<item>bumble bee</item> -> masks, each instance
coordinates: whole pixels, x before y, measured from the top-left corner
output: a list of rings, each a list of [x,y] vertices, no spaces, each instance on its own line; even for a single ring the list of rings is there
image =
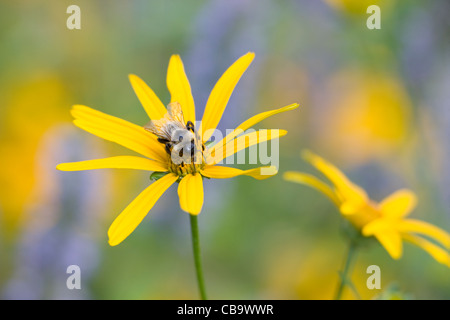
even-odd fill
[[[165,145],[165,150],[171,157],[173,162],[177,164],[189,163],[194,160],[197,148],[197,144],[200,140],[195,131],[193,121],[189,121],[185,124],[184,118],[181,106],[178,102],[172,102],[167,107],[167,113],[162,119],[156,120],[152,120],[144,126],[144,129],[156,135],[159,142]]]

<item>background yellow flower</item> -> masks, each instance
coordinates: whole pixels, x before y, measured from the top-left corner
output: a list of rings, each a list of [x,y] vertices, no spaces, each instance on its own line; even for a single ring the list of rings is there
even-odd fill
[[[412,191],[405,189],[395,191],[378,203],[370,199],[363,189],[352,182],[338,169],[330,163],[309,151],[305,151],[302,156],[330,181],[331,185],[323,182],[311,175],[300,172],[290,171],[285,172],[283,176],[285,180],[310,186],[325,194],[338,208],[343,218],[347,219],[362,235],[367,237],[374,236],[394,259],[399,259],[403,252],[403,240],[408,241],[428,252],[436,261],[450,267],[450,234],[443,230],[431,224],[419,220],[406,218],[416,206],[418,201],[416,196]],[[439,245],[429,241],[422,236],[430,238]]]
[[[324,125],[327,129],[319,133],[318,141],[315,141],[320,148],[327,151],[337,158],[356,165],[370,161],[389,159],[408,153],[414,140],[414,131],[412,125],[413,110],[412,104],[404,86],[397,77],[389,73],[383,74],[373,70],[345,70],[331,77],[329,81],[323,86],[328,93],[329,114],[324,120]]]
[[[6,87],[8,91],[3,98],[3,108],[0,132],[0,153],[2,157],[2,164],[0,168],[0,183],[3,187],[0,196],[1,211],[4,213],[0,218],[1,233],[10,238],[22,227],[23,221],[27,218],[27,207],[38,193],[36,181],[39,174],[35,160],[41,140],[48,129],[69,118],[61,111],[61,105],[69,103],[69,93],[66,85],[56,74],[38,74],[19,82],[15,81]]]

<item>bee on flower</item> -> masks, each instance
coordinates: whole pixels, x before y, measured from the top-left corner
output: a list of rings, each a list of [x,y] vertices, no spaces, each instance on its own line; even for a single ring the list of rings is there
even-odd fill
[[[128,76],[132,86],[151,121],[142,127],[84,106],[76,105],[71,110],[75,125],[103,139],[115,142],[144,156],[121,156],[59,164],[56,168],[63,171],[73,171],[112,168],[127,168],[153,172],[152,176],[157,173],[155,181],[146,188],[119,214],[108,230],[109,244],[113,246],[120,244],[134,231],[166,190],[178,181],[178,196],[181,209],[189,214],[191,226],[193,250],[199,288],[201,298],[206,300],[206,296],[201,266],[197,219],[203,205],[204,195],[203,177],[222,179],[245,175],[259,180],[269,178],[277,173],[277,168],[273,166],[260,167],[246,170],[217,165],[222,160],[239,151],[266,141],[284,136],[288,131],[278,129],[268,130],[268,134],[260,135],[258,131],[245,133],[246,130],[270,116],[297,108],[298,104],[293,104],[277,109],[258,114],[242,123],[233,131],[209,148],[205,146],[219,122],[234,88],[254,58],[254,53],[249,52],[241,57],[228,68],[215,85],[207,101],[202,119],[198,128],[194,126],[196,122],[195,107],[190,85],[181,58],[174,54],[170,59],[167,76],[167,85],[171,95],[171,101],[166,107],[145,82],[135,75]]]
[[[183,166],[184,164],[197,163],[202,163],[203,153],[205,146],[202,142],[198,133],[195,129],[192,121],[185,122],[181,106],[178,102],[172,102],[167,107],[168,113],[160,120],[152,120],[143,128],[157,136],[157,141],[164,144],[166,152],[170,155],[170,159],[174,164]]]

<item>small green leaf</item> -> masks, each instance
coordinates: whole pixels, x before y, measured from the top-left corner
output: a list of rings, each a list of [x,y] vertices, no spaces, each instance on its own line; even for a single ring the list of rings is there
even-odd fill
[[[150,176],[150,180],[155,181],[159,180],[161,178],[167,174],[169,173],[167,172],[153,172]]]

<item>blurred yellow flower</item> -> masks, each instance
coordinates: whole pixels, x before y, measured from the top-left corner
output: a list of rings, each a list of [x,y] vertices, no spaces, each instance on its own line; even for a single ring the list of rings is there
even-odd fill
[[[330,6],[342,11],[346,12],[351,14],[360,15],[366,14],[367,8],[372,5],[379,5],[382,10],[389,9],[392,4],[390,1],[382,0],[325,0]]]
[[[3,155],[0,170],[0,183],[3,187],[0,196],[0,233],[8,237],[12,237],[25,220],[26,207],[37,197],[35,190],[37,176],[36,167],[36,155],[43,135],[54,125],[66,120],[67,116],[62,112],[60,106],[68,103],[69,97],[66,87],[59,77],[52,74],[37,74],[8,88],[2,112],[0,131],[0,154]]]
[[[435,260],[450,267],[450,256],[448,250],[450,246],[450,234],[431,224],[418,220],[405,218],[416,206],[417,200],[416,195],[409,190],[404,189],[396,191],[378,204],[370,199],[364,190],[352,182],[337,168],[325,160],[309,151],[305,151],[302,156],[333,183],[332,187],[311,175],[292,171],[284,173],[284,179],[288,181],[305,184],[318,190],[330,198],[340,211],[343,217],[347,219],[364,237],[374,236],[387,251],[393,259],[399,259],[402,255],[402,240],[408,241],[428,252]],[[446,250],[421,236],[427,236],[442,245]]]
[[[202,148],[201,162],[175,164],[159,137],[139,126],[81,105],[75,105],[71,112],[75,119],[74,124],[82,129],[107,140],[113,141],[146,157],[121,156],[70,163],[64,163],[57,166],[58,170],[69,171],[88,170],[106,168],[123,168],[152,171],[161,173],[158,179],[137,196],[114,221],[108,231],[109,243],[112,246],[119,244],[132,233],[166,190],[178,180],[178,195],[181,209],[192,215],[200,214],[203,204],[204,196],[203,177],[223,179],[243,175],[251,176],[256,179],[265,179],[278,173],[275,167],[264,167],[264,174],[260,168],[245,170],[215,165],[221,160],[241,150],[265,141],[283,136],[288,132],[281,130],[270,130],[266,137],[259,136],[258,131],[239,135],[244,131],[259,122],[272,115],[297,108],[299,104],[294,104],[278,109],[261,113],[247,120],[209,149],[204,144],[211,136],[211,131],[217,127],[230,97],[237,83],[254,58],[254,53],[247,53],[232,64],[217,82],[208,99],[199,130],[204,133],[201,140]],[[172,55],[169,64],[167,78],[167,85],[171,95],[171,103],[178,103],[181,108],[181,118],[186,126],[195,123],[195,107],[190,85],[182,61],[178,55]],[[166,118],[169,112],[153,91],[138,76],[130,75],[130,81],[137,96],[152,121]]]
[[[412,141],[412,123],[413,115],[411,101],[401,81],[395,77],[384,73],[356,70],[347,70],[334,75],[325,86],[328,93],[329,106],[326,111],[328,116],[324,120],[323,126],[328,129],[319,131],[315,143],[322,148],[331,152],[338,158],[352,164],[359,164],[375,159],[385,159],[395,154],[407,151]]]
[[[308,243],[300,248],[297,242],[292,243],[288,241],[285,245],[274,248],[269,248],[269,253],[261,265],[265,270],[263,279],[265,284],[264,292],[271,294],[267,298],[274,299],[327,300],[332,299],[336,289],[335,283],[339,276],[335,269],[329,267],[339,262],[339,247],[333,245],[332,250],[326,251],[326,248],[330,249],[329,237],[325,239],[321,238],[314,248],[309,246],[307,239],[303,239],[303,243]],[[364,273],[354,273],[352,279],[353,284],[365,284],[366,278]],[[358,293],[365,299],[369,299],[374,295],[368,290],[363,290],[365,286],[358,286]],[[342,299],[355,299],[359,298],[352,289],[344,291]],[[362,270],[364,262],[360,262],[359,265]]]

